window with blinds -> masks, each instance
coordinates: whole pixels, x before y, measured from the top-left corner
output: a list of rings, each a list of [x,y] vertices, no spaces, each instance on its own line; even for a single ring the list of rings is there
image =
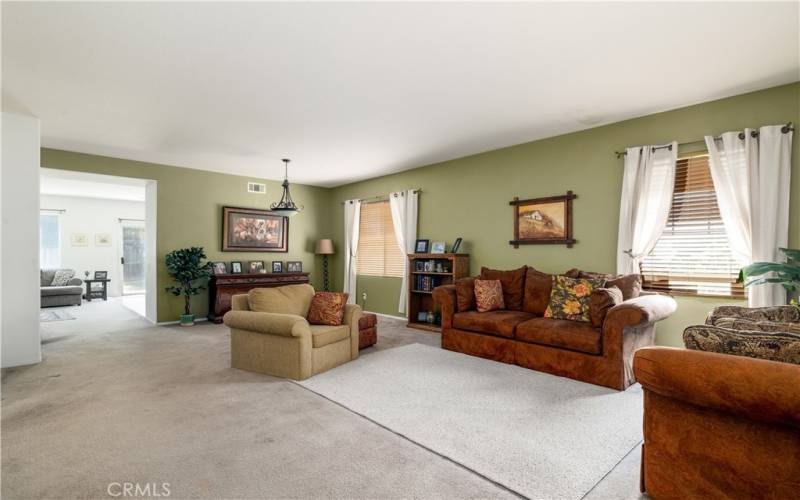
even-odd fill
[[[389,203],[388,201],[361,203],[360,222],[357,262],[357,275],[364,275],[398,277],[402,277],[404,272],[404,262],[406,257],[401,251],[396,241]]]
[[[742,265],[731,252],[716,197],[707,154],[677,160],[674,194],[666,228],[650,254],[644,258],[641,267],[645,288],[680,295],[702,295],[744,297],[744,287],[735,281]]]

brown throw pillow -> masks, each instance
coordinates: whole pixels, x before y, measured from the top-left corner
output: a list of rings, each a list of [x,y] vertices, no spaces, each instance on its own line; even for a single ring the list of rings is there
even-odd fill
[[[337,326],[342,324],[345,306],[347,302],[348,294],[336,292],[316,292],[311,302],[307,318],[308,322],[315,325],[326,325]]]
[[[475,301],[475,295],[474,286],[475,278],[471,277],[464,278],[461,278],[455,281],[457,304],[457,312],[462,312],[471,310],[475,310],[476,306]]]
[[[550,302],[544,314],[545,318],[563,319],[575,321],[590,322],[589,304],[592,291],[602,285],[603,280],[575,279],[564,276],[554,276]]]
[[[505,309],[518,311],[522,310],[524,293],[525,276],[527,269],[527,265],[518,269],[510,271],[494,270],[482,266],[480,279],[485,280],[500,280],[502,287]]]
[[[527,267],[524,290],[523,311],[542,316],[546,310],[550,300],[552,285],[552,275],[538,271],[532,267]]]
[[[486,312],[505,308],[502,285],[500,280],[489,280],[475,279],[475,294],[477,309],[480,312]]]
[[[594,289],[590,297],[590,317],[592,325],[596,328],[602,327],[605,317],[610,309],[624,300],[621,290],[615,286],[611,287]]]

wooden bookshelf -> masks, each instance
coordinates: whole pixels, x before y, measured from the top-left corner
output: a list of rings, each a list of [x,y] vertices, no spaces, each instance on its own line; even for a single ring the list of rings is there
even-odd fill
[[[441,331],[439,309],[433,300],[432,291],[437,286],[452,284],[458,279],[469,275],[469,255],[448,253],[438,254],[409,254],[408,299],[408,327],[423,330],[437,332]],[[433,312],[438,319],[434,323],[419,321],[419,312]]]

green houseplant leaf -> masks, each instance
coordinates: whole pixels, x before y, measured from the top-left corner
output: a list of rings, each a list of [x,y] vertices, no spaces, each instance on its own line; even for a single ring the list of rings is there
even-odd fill
[[[208,279],[211,273],[212,263],[203,260],[207,258],[202,247],[191,247],[184,249],[176,250],[167,254],[165,258],[166,267],[171,277],[175,280],[176,284],[167,287],[164,289],[175,296],[184,296],[185,302],[185,315],[191,315],[191,297],[200,293],[205,287],[201,285],[196,286],[194,282]]]
[[[747,286],[751,286],[765,284],[769,283],[782,285],[785,289],[791,293],[800,290],[800,250],[784,248],[779,249],[787,258],[787,262],[783,263],[777,262],[755,262],[741,269],[739,275],[738,281],[742,282]],[[794,298],[792,303],[796,304]],[[756,279],[749,278],[760,277]]]

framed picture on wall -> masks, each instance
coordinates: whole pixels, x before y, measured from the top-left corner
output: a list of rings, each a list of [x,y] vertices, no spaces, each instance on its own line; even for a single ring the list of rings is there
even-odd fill
[[[223,207],[222,246],[222,251],[273,252],[288,252],[288,218],[274,214],[267,210],[227,207]]]
[[[562,195],[542,198],[521,200],[514,198],[509,204],[513,206],[514,220],[514,239],[508,242],[516,248],[521,244],[564,244],[569,248],[577,241],[572,238],[572,200],[576,198],[572,191],[568,191],[566,195]]]
[[[70,240],[71,246],[76,247],[84,247],[88,246],[88,235],[85,233],[71,233]]]
[[[107,233],[96,233],[95,236],[95,246],[111,246],[112,240],[111,234]]]

